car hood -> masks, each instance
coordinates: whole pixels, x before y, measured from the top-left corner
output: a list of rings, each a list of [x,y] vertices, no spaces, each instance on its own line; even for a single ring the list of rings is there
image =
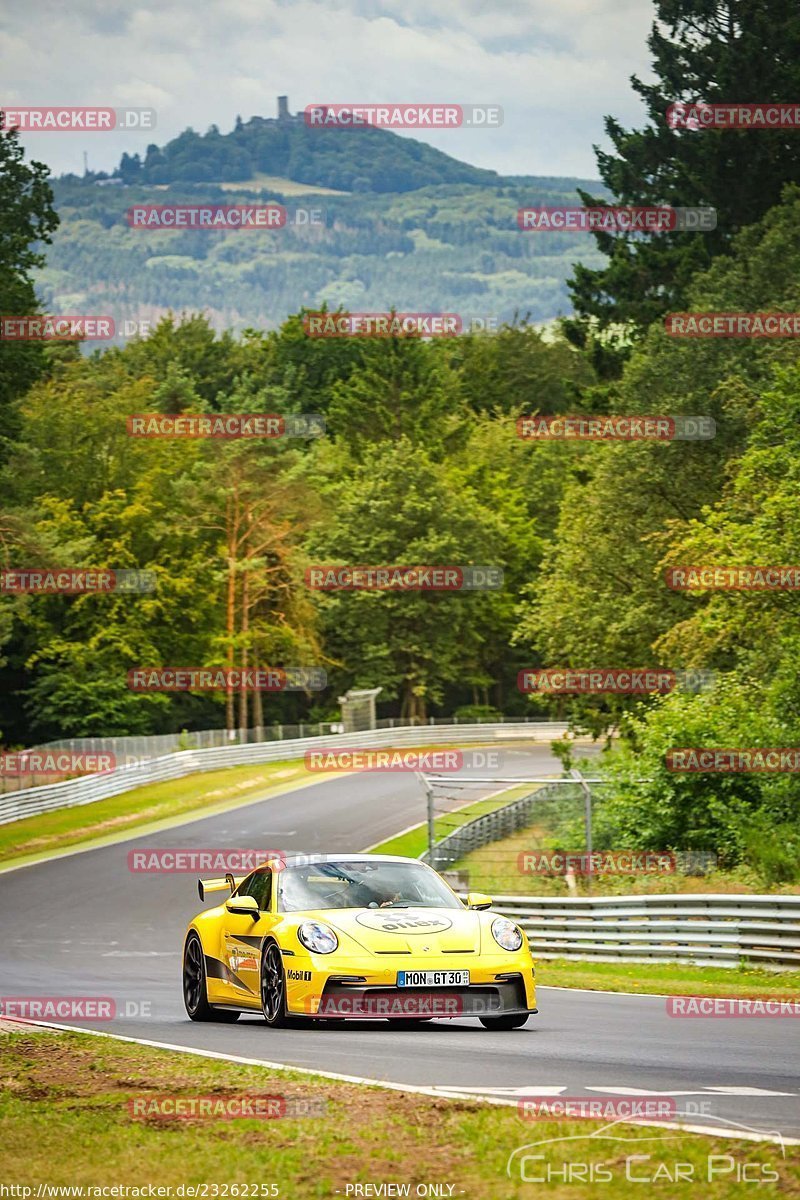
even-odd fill
[[[481,946],[481,921],[479,912],[463,909],[415,908],[351,909],[325,912],[324,921],[374,955],[409,952],[413,954],[429,952],[433,954],[450,952],[479,953]]]

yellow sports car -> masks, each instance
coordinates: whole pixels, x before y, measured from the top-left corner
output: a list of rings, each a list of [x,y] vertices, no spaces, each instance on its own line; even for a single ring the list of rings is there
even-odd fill
[[[440,1017],[478,1017],[487,1029],[519,1029],[536,1010],[534,968],[526,936],[512,920],[490,911],[491,898],[471,892],[465,905],[433,869],[416,859],[365,854],[336,856],[299,854],[268,861],[242,880],[232,877],[198,882],[201,900],[212,891],[231,890],[225,902],[194,917],[187,930],[183,959],[183,988],[186,1011],[192,1020],[236,1020],[241,1012],[261,1011],[270,1026],[279,1027],[299,1019],[390,1019],[409,1024]]]

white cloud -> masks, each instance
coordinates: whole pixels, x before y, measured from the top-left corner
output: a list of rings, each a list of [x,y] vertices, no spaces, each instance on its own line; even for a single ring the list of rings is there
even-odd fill
[[[478,0],[301,0],[283,3],[279,0],[150,0],[135,7],[113,0],[104,0],[98,13],[95,0],[37,0],[6,10],[0,45],[6,65],[2,103],[21,105],[128,105],[158,109],[156,133],[32,134],[25,137],[28,152],[49,163],[55,172],[81,171],[84,150],[93,168],[113,169],[123,151],[142,151],[148,141],[164,142],[189,125],[203,132],[212,122],[227,131],[236,116],[275,115],[275,96],[288,93],[293,111],[317,101],[443,101],[502,104],[506,118],[500,130],[432,132],[426,140],[464,160],[505,173],[590,176],[596,174],[591,144],[603,140],[602,116],[611,112],[627,125],[641,120],[641,109],[627,82],[631,73],[649,74],[645,40],[654,12],[648,0],[508,0],[495,10]]]

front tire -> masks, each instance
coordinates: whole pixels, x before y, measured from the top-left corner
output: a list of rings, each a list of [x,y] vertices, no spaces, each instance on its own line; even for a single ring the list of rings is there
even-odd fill
[[[525,1013],[521,1014],[513,1014],[496,1017],[480,1017],[479,1019],[482,1025],[489,1030],[502,1031],[512,1030],[520,1028],[526,1024],[529,1014]]]
[[[194,1021],[216,1021],[224,1023],[231,1023],[237,1021],[240,1015],[238,1011],[214,1008],[209,1004],[207,996],[207,981],[205,967],[205,957],[200,939],[196,932],[192,931],[187,938],[184,951],[183,970],[183,992],[185,1008],[190,1019]]]
[[[285,1027],[288,1023],[286,1008],[286,984],[281,952],[276,942],[269,942],[262,950],[260,978],[260,994],[263,1015],[268,1025],[273,1028]]]

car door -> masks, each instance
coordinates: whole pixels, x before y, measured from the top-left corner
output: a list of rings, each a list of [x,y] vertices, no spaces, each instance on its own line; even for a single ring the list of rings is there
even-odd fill
[[[234,999],[249,1007],[260,1008],[259,978],[260,974],[260,947],[265,934],[276,924],[276,918],[272,912],[273,872],[268,868],[261,868],[245,879],[231,898],[235,896],[252,896],[259,906],[258,920],[249,914],[232,913],[225,907],[222,950],[229,998]]]

